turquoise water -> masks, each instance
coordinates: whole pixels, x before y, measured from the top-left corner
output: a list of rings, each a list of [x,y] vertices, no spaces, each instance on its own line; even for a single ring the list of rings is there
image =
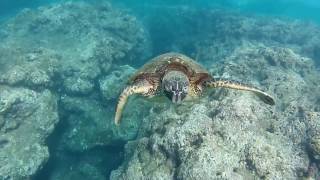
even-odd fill
[[[320,6],[318,1],[314,0],[302,1],[304,0],[278,0],[280,1],[272,0],[263,0],[259,1],[255,0],[247,0],[243,1],[231,0],[216,0],[212,1],[204,0],[196,1],[182,0],[171,2],[173,1],[140,1],[137,3],[133,1],[128,0],[126,1],[114,1],[114,3],[124,4],[130,7],[140,7],[138,11],[144,6],[152,6],[156,5],[165,6],[190,6],[194,7],[203,8],[217,7],[235,10],[245,13],[251,13],[259,15],[264,15],[279,16],[291,18],[303,19],[303,20],[319,22],[319,10]]]
[[[0,179],[10,180],[20,179],[49,180],[126,179],[299,179],[309,178],[317,180],[320,176],[320,88],[319,84],[320,46],[320,1],[316,0],[162,0],[111,0],[75,1],[52,0],[0,0]],[[250,87],[261,89],[275,97],[276,106],[267,105],[254,96],[236,91],[218,90],[206,93],[191,102],[174,105],[160,92],[160,99],[130,97],[123,113],[121,125],[117,127],[114,122],[115,110],[121,91],[126,87],[131,75],[152,58],[166,52],[176,52],[184,54],[198,62],[215,78],[223,78],[243,82]]]
[[[189,6],[203,8],[214,7],[218,7],[231,9],[240,11],[246,13],[251,13],[264,15],[279,16],[301,19],[309,21],[320,22],[319,11],[320,5],[317,0],[309,0],[305,1],[301,0],[282,0],[278,1],[272,0],[260,0],[262,1],[252,0],[239,1],[233,0],[213,0],[215,1],[202,0],[198,1],[182,0],[171,2],[173,1],[162,1],[158,0],[148,1],[144,1],[144,0],[137,2],[130,0],[125,0],[123,1],[114,1],[113,3],[117,4],[121,4],[129,8],[135,8],[139,7],[139,9],[135,9],[135,11],[141,11],[141,7],[146,6],[152,6],[156,5],[167,6],[182,6],[180,5]],[[15,13],[20,10],[24,8],[29,8],[36,7],[40,5],[47,4],[54,2],[64,2],[61,0],[36,0],[26,1],[18,0],[14,1],[6,0],[2,0],[0,5],[1,9],[0,14],[2,16],[9,14]]]

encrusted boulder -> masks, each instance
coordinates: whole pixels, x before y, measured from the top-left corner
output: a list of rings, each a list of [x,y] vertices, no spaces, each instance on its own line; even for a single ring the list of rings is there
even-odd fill
[[[60,56],[53,51],[49,49],[42,48],[38,48],[28,53],[26,52],[7,52],[8,54],[4,56],[0,56],[0,61],[10,61],[4,63],[3,72],[0,76],[0,84],[6,84],[12,86],[22,86],[27,87],[33,89],[40,89],[51,88],[55,86],[54,81],[58,73],[59,69],[59,62]],[[9,62],[11,61],[18,61],[15,63]],[[4,49],[0,49],[0,51]]]
[[[100,79],[99,81],[101,93],[105,100],[115,100],[119,95],[123,89],[126,85],[131,74],[132,75],[135,71],[135,69],[130,66],[127,65],[119,67],[117,70],[112,71],[111,74],[108,75],[101,78]]]
[[[129,103],[128,109],[131,109],[130,114],[125,113],[125,118],[121,127],[117,127],[114,123],[114,108],[105,107],[102,103],[97,100],[77,97],[66,97],[61,98],[61,107],[64,110],[60,112],[66,115],[63,120],[68,124],[63,133],[60,144],[66,151],[73,152],[82,152],[101,146],[108,146],[116,145],[119,143],[134,139],[141,123],[140,115],[146,114],[147,110],[142,108],[149,103],[145,103],[141,100],[134,103]]]
[[[98,88],[95,84],[99,77],[108,73],[113,64],[119,64],[124,60],[127,62],[142,61],[146,56],[145,50],[150,49],[147,33],[136,18],[121,11],[113,8],[107,3],[92,4],[81,2],[74,3],[69,2],[41,7],[35,10],[25,9],[15,17],[5,22],[2,26],[5,36],[0,47],[0,52],[4,51],[5,56],[1,56],[0,60],[4,67],[5,75],[0,80],[5,83],[22,85],[19,82],[26,82],[29,86],[40,85],[49,86],[53,81],[59,81],[59,89],[70,95],[86,95],[91,93]],[[60,67],[55,70],[54,79],[48,67],[44,66],[40,67],[34,64],[43,64],[51,62],[52,57],[50,54],[57,56],[55,65]]]
[[[46,163],[49,157],[49,153],[48,148],[45,143],[46,138],[51,134],[58,121],[57,102],[57,97],[47,90],[41,92],[37,92],[22,88],[13,88],[6,86],[0,86],[0,157],[0,179],[29,179],[37,173]]]

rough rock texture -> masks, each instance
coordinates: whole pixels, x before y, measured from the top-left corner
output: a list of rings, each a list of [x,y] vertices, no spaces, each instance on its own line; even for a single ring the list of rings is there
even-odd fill
[[[117,97],[121,92],[126,85],[131,74],[132,75],[135,71],[135,69],[127,65],[119,67],[117,70],[112,71],[111,74],[108,75],[104,77],[100,78],[99,85],[100,83],[100,89],[102,93],[102,96],[107,100],[115,100]]]
[[[144,59],[146,54],[144,50],[148,50],[148,43],[147,34],[139,23],[134,17],[113,9],[108,3],[92,5],[78,2],[79,3],[67,3],[57,4],[50,7],[43,7],[36,10],[25,10],[5,24],[2,31],[4,38],[1,45],[1,49],[4,53],[0,60],[3,66],[3,71],[9,71],[6,76],[1,78],[3,83],[14,84],[22,82],[31,86],[42,84],[47,85],[55,72],[56,74],[56,79],[64,92],[73,95],[91,94],[95,89],[95,84],[100,75],[108,73],[113,63],[119,64],[123,59],[128,62],[138,59]],[[57,72],[47,67],[53,56],[58,56],[53,58],[56,61],[49,64],[59,66]],[[20,72],[21,67],[30,67],[25,70]],[[32,63],[41,64],[41,69]],[[40,69],[34,72],[35,68]],[[39,77],[34,81],[34,77]],[[10,58],[10,62],[6,61]]]
[[[320,124],[319,122],[320,118],[320,114],[319,110],[315,111],[304,111],[303,109],[299,112],[304,116],[300,119],[307,121],[309,129],[308,135],[309,135],[307,140],[308,146],[308,150],[309,148],[312,157],[317,161],[319,161],[320,159]],[[320,175],[320,171],[318,171],[319,176]]]
[[[57,102],[56,96],[47,90],[41,92],[37,92],[22,88],[13,88],[6,86],[0,86],[0,166],[0,179],[29,179],[45,165],[49,157],[49,152],[45,142],[46,138],[50,135],[58,121]]]
[[[316,136],[311,136],[312,141],[308,141],[309,131],[319,132],[320,121],[316,117],[310,118],[307,113],[317,114],[319,110],[319,94],[320,90],[316,80],[320,78],[319,72],[314,68],[313,60],[301,56],[286,48],[271,47],[249,43],[238,48],[220,63],[212,64],[210,71],[218,76],[242,81],[253,84],[258,87],[267,87],[276,99],[276,107],[266,105],[253,95],[249,93],[229,90],[217,90],[209,92],[198,102],[169,108],[165,106],[155,107],[148,117],[144,119],[139,134],[140,139],[129,143],[126,147],[125,163],[117,170],[112,172],[111,179],[142,179],[146,177],[150,179],[199,179],[254,179],[258,178],[267,179],[298,179],[308,172],[309,164],[313,160],[309,158],[310,152],[306,151],[305,142],[309,142],[314,154],[318,153]]]
[[[127,109],[133,109],[130,113],[130,117],[127,116],[128,113],[124,113],[123,124],[118,128],[114,123],[114,108],[106,108],[98,101],[85,98],[79,98],[63,97],[61,101],[61,105],[64,110],[66,120],[68,124],[68,128],[66,128],[62,138],[62,145],[67,150],[75,152],[82,152],[93,148],[97,146],[111,145],[121,141],[127,141],[136,137],[137,130],[141,122],[137,119],[147,111],[143,109],[142,102],[136,101],[128,104]]]
[[[100,147],[111,145],[117,146],[123,142],[135,137],[140,121],[136,121],[141,112],[137,109],[135,115],[130,114],[122,128],[115,128],[113,121],[113,111],[117,94],[125,84],[117,83],[110,86],[106,84],[127,78],[123,74],[119,77],[117,71],[124,71],[128,74],[135,70],[129,66],[117,67],[125,62],[142,61],[148,56],[150,49],[148,34],[142,25],[137,19],[126,12],[115,9],[105,2],[96,3],[74,2],[66,2],[46,6],[35,9],[25,9],[10,19],[3,22],[0,26],[0,85],[9,89],[5,91],[0,89],[1,102],[0,107],[0,125],[1,133],[0,144],[1,154],[0,179],[28,179],[40,170],[50,156],[44,142],[51,133],[56,122],[60,120],[59,126],[67,126],[60,132],[52,146],[58,146],[57,150],[52,152],[54,157],[56,153],[84,156],[87,151]],[[87,177],[106,177],[108,172],[97,167],[99,163],[91,164],[86,158],[80,165],[73,163],[77,167],[73,173],[67,175],[71,178],[78,177],[86,169],[98,169],[95,176],[87,170]],[[56,161],[65,161],[63,157],[57,156]],[[99,151],[97,156],[101,156],[106,152]],[[59,120],[56,114],[59,110]],[[24,142],[22,138],[27,138]]]
[[[237,56],[232,55],[223,63],[216,65],[211,72],[221,73],[219,75],[225,78],[234,77],[234,79],[248,81],[247,78],[252,77],[256,77],[255,81],[249,80],[253,83],[263,87],[268,87],[272,93],[274,92],[277,102],[277,113],[278,119],[273,126],[280,132],[291,138],[296,143],[303,143],[308,137],[306,133],[310,130],[318,129],[316,120],[312,120],[308,114],[317,114],[319,111],[319,100],[320,94],[317,82],[319,78],[319,71],[315,68],[314,63],[311,59],[303,57],[293,52],[292,49],[275,47],[269,48],[267,47],[247,44],[239,48],[233,53]]]
[[[38,48],[31,51],[27,53],[15,52],[10,52],[2,53],[1,50],[6,51],[6,49],[0,48],[0,62],[5,62],[8,66],[4,65],[1,68],[2,73],[0,79],[1,84],[5,84],[13,86],[21,86],[28,87],[33,89],[37,89],[52,88],[54,85],[54,79],[56,78],[59,68],[59,56],[53,51],[49,49],[42,48]],[[16,61],[16,64],[9,65],[12,61]]]

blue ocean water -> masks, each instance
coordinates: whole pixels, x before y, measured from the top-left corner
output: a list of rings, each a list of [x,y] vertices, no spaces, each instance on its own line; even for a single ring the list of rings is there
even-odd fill
[[[137,11],[142,10],[141,7],[146,6],[152,6],[156,5],[167,6],[181,6],[181,5],[197,7],[214,7],[218,6],[224,8],[228,8],[241,11],[241,12],[248,13],[277,16],[281,16],[300,19],[309,20],[317,22],[320,22],[319,12],[320,4],[317,0],[278,0],[280,1],[272,0],[230,0],[216,0],[212,1],[208,0],[192,1],[188,0],[168,1],[153,0],[151,1],[146,0],[142,0],[138,2],[131,0],[123,0],[119,1],[112,1],[116,4],[121,4],[130,8],[139,7],[139,9],[134,9]],[[63,2],[63,0],[32,0],[28,1],[18,0],[12,1],[8,0],[4,0],[0,2],[0,17],[3,16],[14,13],[24,8],[36,7],[40,5],[48,4],[54,2]]]
[[[117,173],[130,166],[129,160],[136,158],[140,160],[142,165],[145,158],[149,160],[146,154],[135,152],[135,140],[157,134],[163,135],[161,128],[144,126],[143,122],[150,112],[154,114],[164,112],[164,107],[160,105],[153,108],[153,103],[136,98],[137,104],[131,103],[123,114],[124,124],[120,128],[113,125],[114,111],[120,91],[125,87],[130,75],[151,58],[162,53],[174,51],[186,54],[208,68],[210,72],[217,70],[220,75],[230,77],[228,73],[223,74],[223,70],[234,72],[242,75],[256,84],[273,86],[268,90],[286,101],[277,110],[275,122],[283,117],[278,114],[284,113],[286,108],[299,109],[295,117],[300,124],[301,118],[310,112],[319,112],[320,97],[300,100],[306,91],[304,86],[290,92],[265,74],[259,74],[261,64],[243,65],[236,68],[234,57],[259,59],[257,51],[266,59],[268,66],[271,70],[278,71],[275,66],[287,73],[298,72],[299,77],[291,76],[295,80],[302,80],[296,83],[311,85],[310,91],[317,93],[319,85],[315,84],[317,76],[311,77],[320,64],[320,1],[316,0],[201,0],[197,1],[187,0],[86,0],[65,1],[61,0],[0,0],[0,72],[0,87],[9,92],[10,88],[23,93],[16,93],[19,98],[4,101],[9,110],[0,108],[0,136],[13,138],[17,137],[10,134],[24,127],[24,120],[34,121],[49,118],[48,123],[35,128],[39,133],[29,129],[22,129],[26,138],[31,134],[37,134],[39,142],[31,142],[48,147],[48,154],[42,149],[36,161],[15,169],[28,169],[16,172],[13,168],[0,168],[0,179],[108,179],[113,172],[112,177],[119,177]],[[300,176],[319,177],[319,161],[308,145],[306,151],[308,162],[306,168],[296,173]],[[5,145],[11,142],[0,138],[0,149],[11,147]],[[276,80],[290,81],[290,75],[280,77]],[[146,146],[149,151],[152,145],[140,143],[137,149]],[[290,101],[283,97],[287,93],[293,96]],[[246,72],[242,69],[245,65],[252,68]],[[304,144],[310,137],[306,136],[300,143]],[[226,68],[215,68],[217,63]],[[38,113],[37,109],[51,111]],[[257,75],[250,79],[245,75]],[[210,116],[219,113],[212,110]],[[18,121],[10,124],[8,119]],[[202,141],[201,137],[192,146]],[[313,62],[306,63],[304,57]],[[310,132],[312,128],[300,130]],[[268,179],[267,174],[259,177]],[[45,102],[48,106],[39,106]],[[281,59],[281,54],[288,63]],[[296,103],[301,100],[303,105]],[[276,87],[283,88],[281,92]],[[178,159],[175,165],[181,163]],[[26,93],[24,89],[32,91]],[[168,159],[172,158],[168,152]]]
[[[206,0],[202,0],[196,1],[186,0],[170,1],[152,0],[154,1],[143,0],[138,2],[130,0],[118,1],[114,0],[112,3],[122,5],[122,7],[128,7],[136,12],[145,13],[149,11],[150,7],[159,6],[164,7],[186,6],[193,7],[201,9],[206,8],[219,8],[237,11],[246,14],[273,16],[287,18],[304,20],[305,21],[310,21],[320,23],[320,17],[319,13],[320,5],[319,1],[315,0],[256,0],[212,0],[214,1]]]

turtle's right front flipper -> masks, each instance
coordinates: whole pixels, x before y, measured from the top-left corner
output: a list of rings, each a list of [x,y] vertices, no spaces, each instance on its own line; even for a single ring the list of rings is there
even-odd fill
[[[223,88],[237,89],[238,90],[250,91],[254,93],[263,101],[267,104],[272,105],[276,104],[272,96],[263,91],[258,89],[235,81],[227,80],[212,80],[210,81],[205,82],[205,86],[207,87],[216,88],[222,87]]]
[[[153,87],[151,84],[146,81],[142,81],[126,87],[122,92],[119,97],[118,103],[116,108],[115,117],[115,124],[118,125],[120,124],[120,121],[123,109],[128,99],[128,97],[134,94],[137,94],[148,95],[148,94]]]

